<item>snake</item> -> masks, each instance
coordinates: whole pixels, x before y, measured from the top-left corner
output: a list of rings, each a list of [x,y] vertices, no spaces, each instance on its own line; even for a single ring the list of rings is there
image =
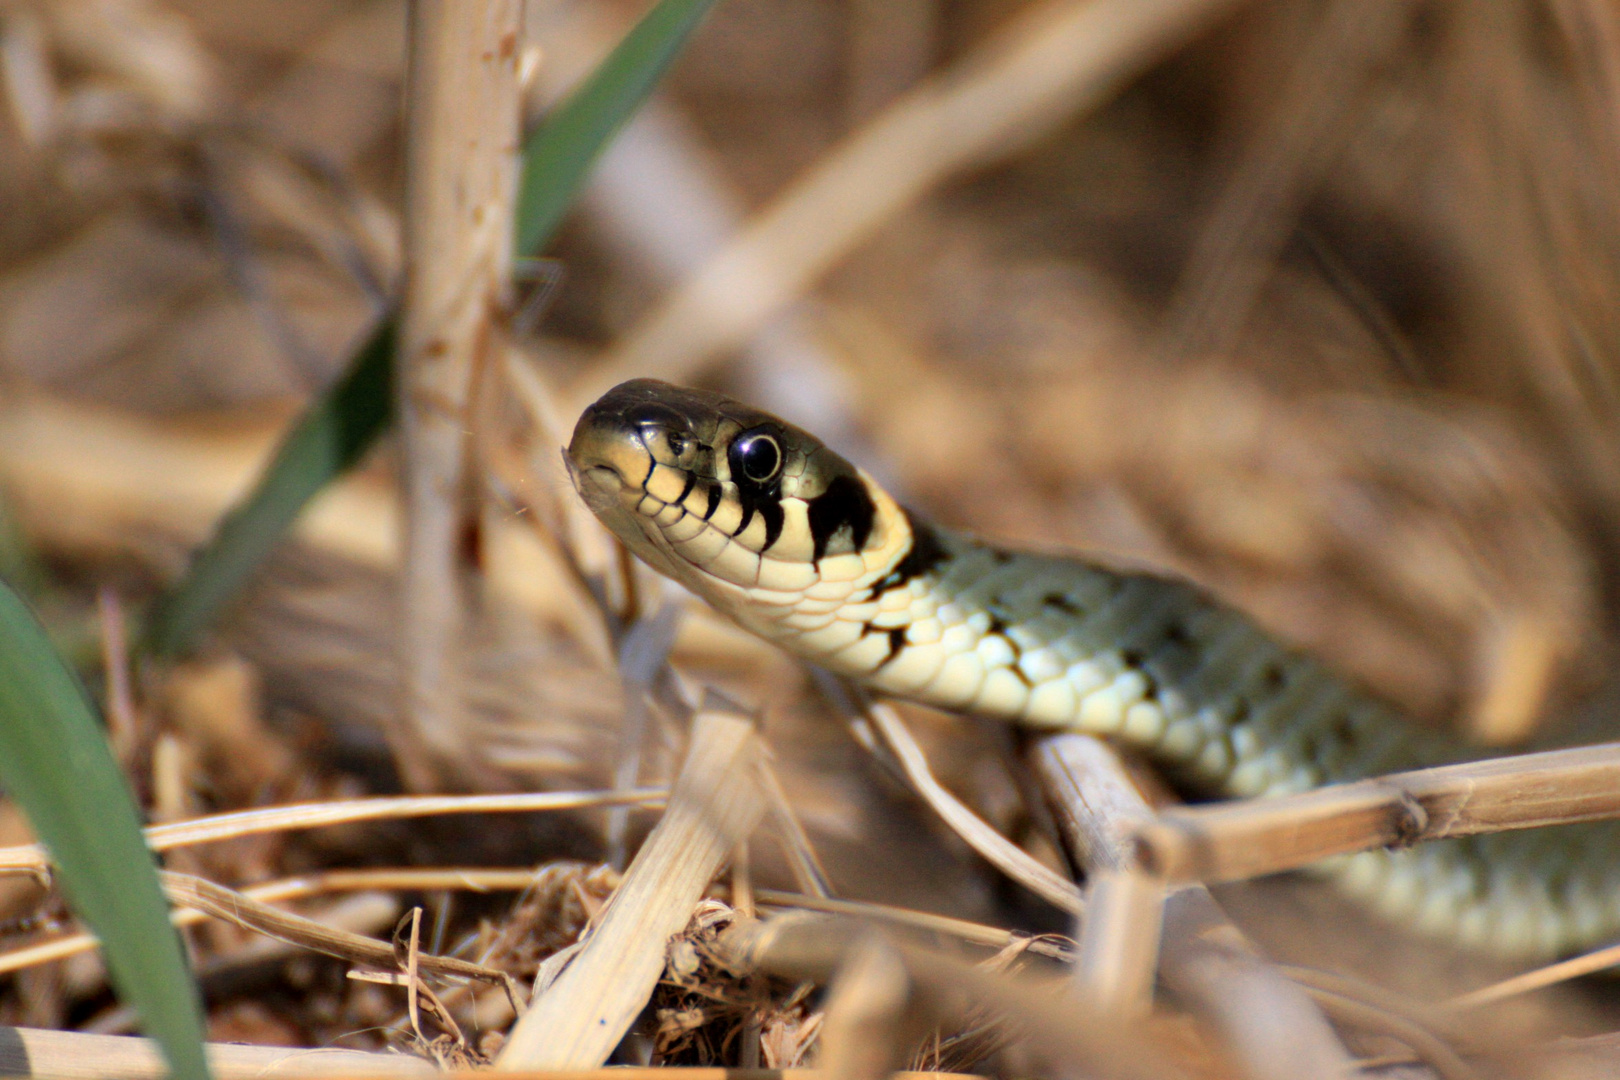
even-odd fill
[[[761,639],[881,694],[1047,732],[1080,732],[1109,738],[1143,753],[1184,789],[1220,799],[1272,796],[1483,756],[1449,736],[1421,726],[1318,660],[1274,641],[1249,618],[1181,579],[1151,573],[1122,571],[1078,558],[1015,550],[927,522],[898,503],[868,474],[811,435],[774,415],[712,392],[640,378],[619,384],[582,412],[564,456],[575,486],[590,511],[632,552]],[[1309,868],[1384,918],[1463,948],[1514,960],[1540,960],[1620,937],[1620,827],[1591,823],[1460,838],[1333,857]]]

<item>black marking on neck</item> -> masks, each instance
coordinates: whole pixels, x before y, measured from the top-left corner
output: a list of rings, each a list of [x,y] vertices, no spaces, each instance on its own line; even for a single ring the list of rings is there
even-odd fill
[[[876,513],[876,507],[864,483],[853,475],[840,475],[833,479],[822,494],[809,501],[807,517],[813,540],[813,561],[818,562],[827,552],[833,540],[847,529],[852,552],[858,552],[864,548],[870,536]]]
[[[1142,676],[1145,683],[1144,700],[1153,701],[1158,700],[1160,689],[1159,682],[1154,673],[1147,668],[1147,658],[1141,651],[1134,649],[1125,649],[1120,654],[1121,661],[1126,669],[1137,672]],[[1243,705],[1245,712],[1247,707]]]
[[[760,550],[762,555],[772,547],[780,537],[784,529],[785,519],[785,510],[777,499],[769,499],[759,504],[758,510],[766,529],[764,544]]]
[[[906,630],[903,626],[887,630],[888,642],[888,653],[876,666],[873,670],[874,672],[880,670],[897,658],[907,646]]]
[[[990,614],[990,622],[985,636],[995,635],[1001,637],[1009,647],[1012,653],[1012,660],[1006,667],[1027,689],[1033,690],[1034,684],[1027,674],[1021,668],[1022,648],[1016,639],[1007,633],[1008,624],[1000,613],[993,611]]]
[[[895,565],[893,570],[873,587],[873,597],[905,585],[915,578],[927,573],[949,557],[934,529],[928,525],[913,518],[909,511],[905,511],[912,538],[912,544],[905,556]]]
[[[880,628],[868,620],[861,625],[861,639],[876,633],[886,634],[888,641],[888,654],[872,669],[875,673],[897,658],[908,645],[906,638],[906,627]]]
[[[720,505],[722,494],[722,489],[719,482],[715,482],[708,488],[708,504],[702,516],[704,521],[710,521]]]
[[[696,485],[697,479],[695,472],[687,471],[685,483],[681,492],[675,501],[675,504],[684,506],[685,499],[692,491]]]

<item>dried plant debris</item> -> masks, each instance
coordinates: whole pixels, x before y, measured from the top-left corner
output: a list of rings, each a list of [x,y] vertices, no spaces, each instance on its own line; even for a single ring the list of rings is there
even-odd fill
[[[572,862],[552,862],[537,869],[533,883],[498,923],[486,920],[480,928],[480,939],[474,951],[487,962],[521,979],[533,981],[542,961],[574,943],[598,914],[620,881],[620,874],[609,866]]]
[[[394,615],[398,601],[394,583],[383,575],[355,573],[353,568],[306,551],[291,550],[276,560],[253,600],[233,622],[232,635],[241,650],[267,673],[272,702],[350,728],[355,740],[374,740],[390,709],[397,644]],[[613,673],[596,665],[577,645],[491,600],[469,628],[465,651],[472,670],[467,682],[469,735],[487,760],[546,787],[594,788],[608,785],[617,748],[623,696]],[[669,775],[669,755],[654,744],[647,776]]]
[[[741,916],[721,901],[709,900],[700,906],[687,930],[671,942],[668,964],[649,1008],[656,1022],[653,1035],[655,1052],[666,1064],[740,1063],[745,1030],[751,1025],[761,1053],[760,1063],[772,1069],[799,1065],[813,1041],[816,1021],[808,1005],[812,988],[807,984],[785,987],[756,972],[736,969],[721,942],[722,935]],[[785,1049],[789,1059],[777,1058]]]
[[[988,1060],[1017,1041],[1016,1032],[1010,1029],[995,1011],[982,1005],[975,1005],[952,1028],[938,1027],[926,1037],[912,1055],[908,1068],[917,1071],[952,1072],[975,1072]],[[1032,955],[1031,949],[1038,944],[1072,947],[1073,943],[1056,935],[1019,938],[979,964],[987,972],[1015,975],[1026,967]]]
[[[812,1063],[822,1022],[822,989],[815,981],[775,978],[741,961],[726,934],[745,917],[722,901],[710,899],[701,904],[686,931],[671,941],[667,967],[649,1009],[656,1060],[669,1065],[711,1063],[742,1064],[747,1055],[746,1040],[757,1039],[758,1063],[768,1068],[790,1068]],[[917,1071],[968,1072],[1016,1039],[993,1010],[977,1006],[953,1024],[934,1028],[914,1050],[908,1068]],[[1036,942],[1058,945],[1064,938],[1020,938],[979,963],[983,971],[1013,975],[1026,967]]]
[[[294,143],[263,121],[307,87],[309,72],[295,63],[279,80],[243,79],[240,66],[215,54],[193,21],[158,0],[30,1],[7,6],[4,34],[4,89],[11,122],[0,129],[1,155],[13,164],[0,177],[8,199],[43,205],[44,213],[12,216],[0,238],[7,265],[0,273],[0,335],[5,373],[125,405],[160,410],[227,404],[304,391],[325,379],[380,303],[397,265],[395,215],[345,168],[359,150],[385,133],[386,113],[373,119],[371,132],[351,124],[348,141],[335,156],[308,141]],[[82,313],[86,301],[98,308],[97,332],[54,335],[51,328]],[[343,107],[351,113],[370,103],[357,94]],[[229,365],[209,362],[227,348],[235,357]]]

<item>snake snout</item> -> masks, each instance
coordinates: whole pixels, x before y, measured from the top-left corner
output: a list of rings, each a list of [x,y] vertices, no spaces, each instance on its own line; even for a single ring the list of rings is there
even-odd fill
[[[582,491],[588,488],[608,493],[617,493],[648,473],[650,455],[636,428],[624,422],[623,417],[594,406],[584,413],[576,427],[566,453],[568,462]]]
[[[687,414],[662,400],[675,389],[651,380],[633,380],[614,388],[582,412],[566,454],[582,493],[588,489],[607,494],[639,493],[649,478],[659,455],[679,455],[677,447],[690,445],[693,427]]]

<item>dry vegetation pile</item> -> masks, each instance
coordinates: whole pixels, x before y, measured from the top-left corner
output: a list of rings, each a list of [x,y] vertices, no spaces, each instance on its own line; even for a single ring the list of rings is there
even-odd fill
[[[1354,1059],[1378,1076],[1598,1075],[1620,1066],[1613,986],[1597,979],[1460,1010],[1445,1003],[1514,972],[1381,926],[1315,884],[1289,878],[1162,896],[1133,869],[1120,836],[1164,791],[1096,746],[1036,745],[967,718],[853,702],[622,559],[572,500],[557,457],[579,403],[616,376],[650,374],[732,390],[828,437],[932,518],[1031,546],[1093,551],[1186,574],[1425,722],[1496,746],[1611,738],[1620,507],[1620,11],[1606,0],[1154,0],[1158,35],[1108,43],[1120,85],[1038,92],[1038,43],[1074,31],[1080,0],[724,0],[601,168],[551,250],[564,276],[546,308],[526,310],[467,431],[478,482],[462,566],[474,603],[458,649],[459,696],[430,752],[465,795],[644,789],[618,805],[470,804],[453,813],[262,824],[175,842],[164,857],[176,894],[217,915],[188,929],[216,1041],[400,1051],[466,1067],[538,1041],[528,1065],[567,1065],[567,1024],[624,1012],[615,1063],[1155,1077],[1295,1076]],[[132,648],[143,609],[251,480],[296,407],[334,380],[399,286],[405,0],[8,0],[0,5],[0,553],[103,704],[115,748],[153,825],[277,804],[399,795],[399,531],[392,443],[322,496],[197,656],[158,664]],[[23,873],[0,879],[0,1020],[28,1027],[131,1031],[57,896]],[[521,67],[529,116],[536,120],[644,10],[634,1],[529,0]],[[699,275],[739,228],[769,272]],[[1075,941],[1073,859],[1090,868],[1087,910],[1115,936]],[[662,971],[651,1002],[606,1000],[631,961]],[[553,993],[543,1038],[512,1024],[536,985]],[[20,815],[0,807],[0,844],[28,842]],[[597,957],[618,932],[645,952]]]

